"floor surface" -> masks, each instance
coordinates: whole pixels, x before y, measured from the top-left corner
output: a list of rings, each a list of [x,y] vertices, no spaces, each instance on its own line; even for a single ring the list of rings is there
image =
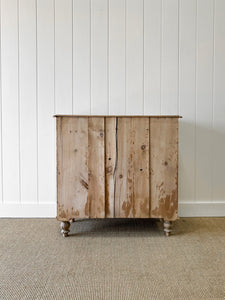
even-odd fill
[[[175,222],[173,235],[168,238],[164,236],[161,221],[133,219],[101,220],[80,220],[71,225],[71,235],[67,238],[63,238],[59,229],[59,222],[54,219],[0,219],[0,299],[52,299],[117,300],[184,299],[225,299],[225,218],[181,218]]]

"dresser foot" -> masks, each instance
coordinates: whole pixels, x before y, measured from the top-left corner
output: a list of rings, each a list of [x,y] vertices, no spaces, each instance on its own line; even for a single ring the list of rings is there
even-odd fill
[[[60,224],[61,229],[61,233],[62,233],[64,237],[67,237],[69,232],[70,232],[69,227],[70,229],[70,222],[66,221],[65,222],[61,222],[61,226]]]
[[[172,231],[172,222],[170,221],[164,220],[164,231],[166,235],[166,236],[170,236],[170,235]]]

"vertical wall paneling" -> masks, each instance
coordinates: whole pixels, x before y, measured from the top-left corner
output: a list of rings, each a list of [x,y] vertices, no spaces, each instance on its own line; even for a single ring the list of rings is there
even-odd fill
[[[55,0],[55,112],[61,114],[71,114],[73,106],[72,96],[73,92],[72,83],[72,70],[73,66],[72,47],[72,17],[73,13],[72,8],[72,0]]]
[[[162,46],[161,69],[162,73],[161,78],[161,114],[174,114],[178,113],[178,10],[179,6],[178,4],[178,0],[172,0],[168,1],[166,0],[162,0]]]
[[[225,89],[224,85],[225,69],[225,0],[0,0],[1,17],[0,66],[1,83],[0,126],[0,216],[55,216],[56,200],[56,164],[55,121],[52,114],[102,114],[106,115],[143,114],[180,114],[184,117],[180,121],[179,138],[179,216],[206,215],[224,216],[225,196],[224,180],[225,176]],[[114,211],[112,204],[108,216]],[[115,213],[119,214],[119,207],[115,207]]]
[[[3,172],[3,189],[4,193],[3,198],[5,203],[14,202],[20,202],[20,190],[19,167],[19,123],[19,106],[18,83],[18,11],[17,0],[2,0],[1,3],[1,68],[2,104],[2,146],[3,166],[2,164],[1,175]]]
[[[143,114],[143,0],[130,0],[126,2],[126,114]]]
[[[3,184],[2,167],[2,67],[0,67],[0,204],[4,203],[3,202]],[[1,6],[1,1],[0,4],[0,25],[2,29],[2,25]],[[2,38],[2,33],[0,29],[0,48],[1,50]],[[2,57],[0,54],[0,66],[2,66],[1,59],[2,61]]]
[[[145,114],[160,114],[160,89],[161,67],[161,19],[162,15],[161,12],[161,8],[162,2],[158,0],[144,0],[144,110]]]
[[[90,0],[73,0],[73,64],[73,113],[80,114],[90,114],[90,96],[91,98],[90,89],[90,11],[91,7],[90,4]]]
[[[197,54],[196,85],[196,117],[197,119],[196,128],[196,195],[197,201],[207,202],[212,200],[212,134],[213,102],[213,67],[214,45],[214,0],[198,0],[197,5]]]
[[[125,0],[109,0],[109,113],[114,115],[121,114],[125,114],[125,24],[126,20],[125,15],[126,11],[125,10]]]
[[[214,36],[215,44],[214,61],[215,65],[213,83],[214,81],[213,121],[212,128],[213,133],[213,138],[212,142],[213,146],[213,179],[212,183],[213,193],[213,202],[224,202],[225,198],[225,187],[224,183],[225,177],[225,161],[224,157],[225,149],[225,86],[224,82],[225,74],[225,55],[224,57],[225,49],[225,1],[221,0],[216,0],[215,5],[215,19]]]
[[[36,110],[37,106],[36,83],[36,26],[36,0],[20,0],[19,3],[19,89],[20,111],[20,142],[21,164],[21,198],[22,202],[31,203],[35,203],[37,200],[37,121]]]
[[[91,113],[96,114],[108,114],[108,1],[104,0],[91,0]]]
[[[55,137],[54,133],[55,129],[55,121],[52,117],[54,113],[54,0],[39,0],[37,3],[37,88],[38,104],[37,108],[38,122],[38,196],[40,202],[55,202],[55,197],[54,187],[55,179],[54,172],[53,172],[55,164]]]
[[[196,99],[195,95],[196,81],[196,10],[196,0],[180,0],[179,47],[179,54],[180,58],[179,69],[179,88],[180,114],[184,117],[180,122],[179,137],[180,145],[179,154],[180,152],[179,171],[180,176],[179,185],[179,197],[180,201],[195,201],[195,127]]]

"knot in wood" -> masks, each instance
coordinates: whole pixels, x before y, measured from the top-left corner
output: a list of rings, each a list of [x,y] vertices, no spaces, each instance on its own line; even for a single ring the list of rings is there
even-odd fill
[[[104,133],[102,132],[100,132],[100,137],[103,137],[104,135]]]
[[[141,148],[143,150],[145,150],[146,146],[144,145],[142,145]]]
[[[120,173],[119,178],[123,178],[123,175],[121,174]]]
[[[110,173],[112,170],[112,166],[109,166],[107,169],[107,173]]]

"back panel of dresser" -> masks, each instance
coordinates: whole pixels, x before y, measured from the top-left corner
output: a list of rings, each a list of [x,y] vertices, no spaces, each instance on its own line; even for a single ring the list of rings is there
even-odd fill
[[[57,118],[57,220],[66,221],[76,218],[163,218],[174,221],[177,217],[177,204],[178,200],[177,189],[178,149],[178,118],[142,117],[86,117],[63,116]]]

